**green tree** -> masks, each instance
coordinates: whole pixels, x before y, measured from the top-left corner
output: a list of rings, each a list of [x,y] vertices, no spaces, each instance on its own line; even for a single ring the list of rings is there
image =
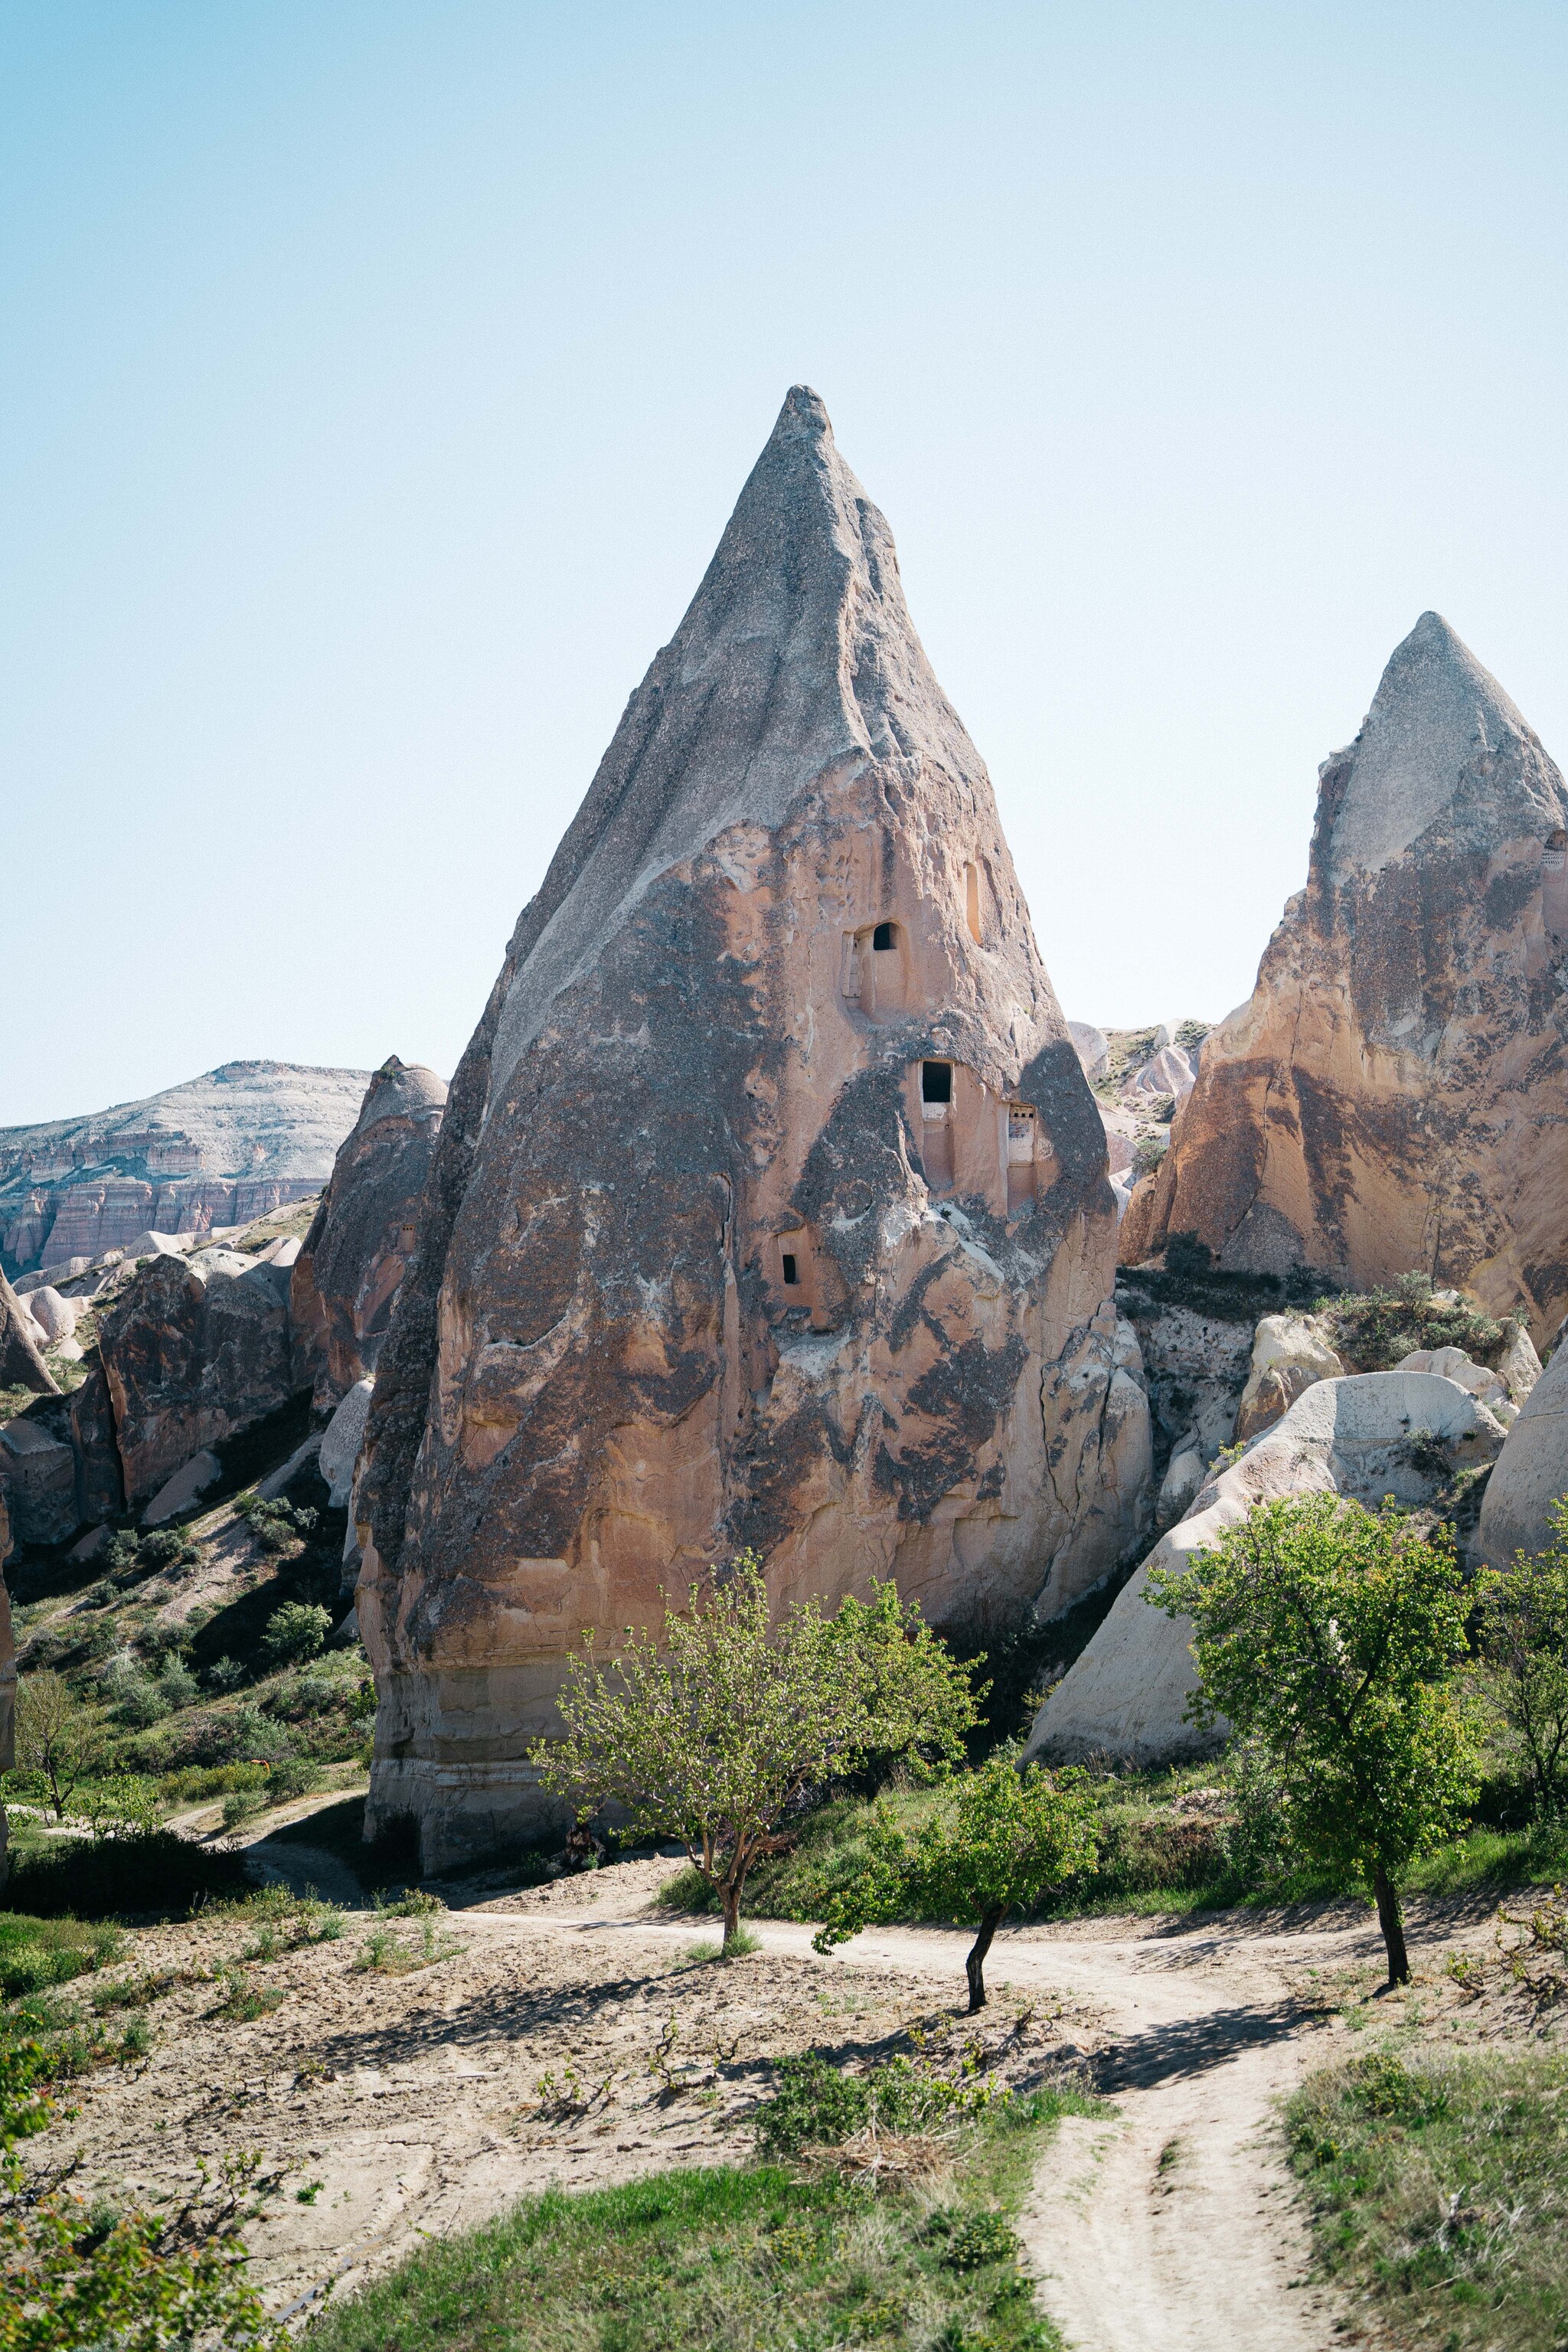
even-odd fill
[[[1556,1542],[1536,1557],[1517,1554],[1513,1569],[1491,1581],[1481,1601],[1482,1648],[1493,1670],[1503,1713],[1521,1741],[1530,1762],[1538,1814],[1555,1811],[1568,1796],[1568,1498],[1551,1506]]]
[[[574,1797],[581,1821],[609,1804],[623,1809],[637,1834],[680,1839],[692,1865],[720,1897],[727,1950],[738,1934],[744,1882],[792,1805],[830,1776],[853,1770],[870,1755],[922,1751],[938,1766],[976,1717],[968,1670],[952,1661],[889,1586],[878,1587],[869,1608],[826,1618],[814,1601],[795,1604],[773,1626],[761,1562],[745,1550],[706,1590],[691,1587],[688,1610],[668,1615],[662,1645],[630,1627],[616,1656],[601,1665],[590,1634],[569,1665],[558,1702],[565,1735],[529,1751],[546,1787]]]
[[[100,2227],[83,2200],[47,2179],[29,2181],[18,2147],[56,2118],[53,2103],[35,2087],[41,2054],[37,2046],[12,2042],[0,2048],[0,2352],[163,2352],[196,2344],[250,2347],[250,2352],[287,2352],[289,2331],[269,2318],[247,2278],[241,2226],[254,2158],[230,2166],[216,2196],[199,2193],[178,2210],[154,2217],[132,2210]]]
[[[1089,1817],[1092,1801],[1079,1773],[1053,1774],[1038,1767],[1022,1774],[1003,1757],[993,1757],[983,1768],[955,1782],[952,1798],[910,1838],[898,1827],[885,1805],[877,1807],[866,1839],[864,1865],[856,1878],[827,1899],[824,1924],[814,1938],[815,1948],[825,1952],[870,1925],[915,1913],[975,1922],[979,1932],[965,1962],[971,2014],[985,2005],[984,1965],[996,1930],[1011,1911],[1030,1907],[1067,1878],[1094,1869],[1097,1840]]]
[[[1260,1505],[1183,1570],[1152,1570],[1147,1599],[1173,1617],[1189,1617],[1200,1683],[1188,1718],[1207,1729],[1222,1721],[1265,1746],[1281,1776],[1281,1827],[1289,1849],[1302,1859],[1363,1877],[1375,1896],[1392,1985],[1409,1981],[1398,1884],[1414,1860],[1458,1824],[1479,1785],[1476,1719],[1455,1684],[1468,1650],[1465,1627],[1470,1600],[1447,1533],[1424,1540],[1390,1501],[1375,1513],[1330,1494]]]
[[[58,1819],[63,1820],[73,1791],[96,1763],[100,1743],[93,1714],[74,1696],[64,1678],[52,1670],[38,1670],[21,1677],[17,1688],[15,1722],[16,1756],[18,1768],[39,1774],[45,1781]]]
[[[320,1605],[290,1601],[281,1605],[268,1619],[261,1645],[274,1666],[308,1659],[321,1654],[333,1622],[328,1611]]]

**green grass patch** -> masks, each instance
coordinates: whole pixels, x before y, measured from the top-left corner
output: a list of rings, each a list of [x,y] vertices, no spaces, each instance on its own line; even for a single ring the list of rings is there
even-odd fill
[[[1011,2223],[1044,2137],[1068,2103],[1042,2094],[975,2122],[959,2163],[923,2189],[870,2191],[849,2177],[806,2175],[773,2164],[676,2171],[605,2191],[533,2196],[483,2229],[433,2245],[351,2301],[329,2307],[310,2339],[316,2352],[670,2352],[745,2346],[749,2352],[827,2352],[830,2347],[941,2347],[942,2352],[1056,2352],[1062,2339],[1037,2308]]]
[[[85,1924],[73,1917],[44,1917],[0,1912],[0,1996],[8,2000],[55,1987],[117,1959],[124,1939],[112,1927]]]
[[[1568,2053],[1458,2053],[1372,2051],[1310,2076],[1287,2111],[1293,2162],[1306,2184],[1320,2253],[1329,2273],[1373,2298],[1396,2333],[1453,2352],[1488,2346],[1500,2352],[1555,2352],[1568,2338]]]

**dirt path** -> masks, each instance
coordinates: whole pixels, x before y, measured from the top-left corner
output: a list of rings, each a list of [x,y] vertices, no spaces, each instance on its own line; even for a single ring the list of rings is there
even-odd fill
[[[1273,1934],[1246,1924],[1194,1929],[1179,1923],[1089,1922],[999,1936],[987,1971],[993,1989],[1049,1987],[1091,2024],[1083,2043],[1117,2115],[1108,2121],[1066,2118],[1048,2152],[1021,2224],[1048,2310],[1075,2352],[1324,2352],[1337,2341],[1335,2305],[1307,2279],[1310,2248],[1279,2147],[1277,2106],[1307,2068],[1328,2054],[1333,2026],[1313,1982],[1380,1953],[1373,1922],[1358,1921]],[[868,1932],[845,1951],[856,1965],[906,1970],[957,1990],[968,1937],[938,1930]],[[548,1923],[556,1933],[589,1942],[631,1929],[630,1919],[571,1917],[556,1911]],[[766,1951],[800,1956],[809,1951],[810,1928],[781,1923],[752,1923]],[[644,1937],[690,1934],[641,1919]]]

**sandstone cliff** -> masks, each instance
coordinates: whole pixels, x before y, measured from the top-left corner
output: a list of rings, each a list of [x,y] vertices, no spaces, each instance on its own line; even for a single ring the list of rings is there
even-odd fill
[[[445,1082],[423,1066],[405,1066],[394,1055],[372,1078],[354,1127],[338,1152],[331,1177],[293,1268],[290,1307],[300,1379],[313,1381],[317,1409],[328,1412],[374,1367],[413,1243],[418,1201],[427,1175],[447,1096]]]
[[[523,1745],[549,1725],[564,1654],[584,1630],[659,1622],[661,1594],[745,1543],[763,1551],[775,1596],[839,1596],[888,1573],[938,1622],[993,1622],[1064,1605],[1129,1549],[1144,1514],[1149,1425],[1132,1343],[1109,1304],[1115,1229],[1102,1127],[1036,947],[983,763],[935,680],[907,614],[889,529],[838,456],[819,399],[793,391],[683,623],[638,689],[536,898],[527,907],[452,1091],[373,1402],[356,1513],[365,1550],[358,1612],[381,1694],[368,1829],[415,1815],[429,1865],[477,1851],[539,1818]]]
[[[151,1097],[89,1117],[0,1130],[0,1259],[10,1272],[96,1258],[153,1232],[207,1234],[214,1226],[237,1226],[319,1191],[356,1116],[370,1073],[254,1061],[232,1063]]]
[[[1174,1234],[1193,1234],[1226,1269],[1275,1273],[1307,1265],[1360,1289],[1415,1268],[1472,1291],[1494,1312],[1521,1311],[1539,1340],[1553,1332],[1568,1306],[1568,1159],[1563,1158],[1564,1035],[1568,1034],[1568,787],[1519,711],[1438,614],[1427,613],[1393,656],[1356,742],[1323,763],[1307,888],[1289,903],[1264,956],[1253,998],[1205,1039],[1197,1083],[1176,1116],[1164,1164],[1136,1190],[1121,1232],[1124,1261],[1147,1259]]]

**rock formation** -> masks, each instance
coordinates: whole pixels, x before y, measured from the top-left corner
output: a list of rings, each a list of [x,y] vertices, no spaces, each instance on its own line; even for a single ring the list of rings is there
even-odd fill
[[[10,1273],[64,1265],[76,1256],[89,1262],[148,1232],[207,1234],[216,1225],[241,1225],[286,1202],[315,1194],[329,1174],[334,1154],[353,1124],[370,1074],[254,1061],[233,1063],[149,1098],[85,1118],[0,1130],[0,1260]]]
[[[354,1128],[339,1150],[332,1174],[293,1269],[290,1304],[302,1376],[313,1381],[317,1409],[327,1412],[374,1369],[391,1318],[393,1303],[412,1248],[417,1207],[440,1127],[447,1088],[433,1071],[404,1064],[394,1055],[372,1078]]]
[[[1221,1733],[1199,1734],[1183,1717],[1195,1683],[1189,1620],[1172,1620],[1144,1600],[1151,1568],[1182,1568],[1261,1502],[1335,1491],[1373,1507],[1387,1494],[1412,1507],[1430,1501],[1436,1486],[1408,1441],[1420,1429],[1446,1440],[1454,1466],[1469,1467],[1495,1459],[1504,1444],[1502,1427],[1463,1387],[1430,1373],[1384,1372],[1321,1381],[1310,1388],[1237,1463],[1206,1482],[1184,1517],[1164,1536],[1125,1588],[1084,1651],[1045,1701],[1031,1732],[1025,1758],[1072,1762],[1100,1752],[1142,1768],[1173,1761],[1220,1744]]]
[[[1436,614],[1426,613],[1393,656],[1356,742],[1323,763],[1306,890],[1290,901],[1264,956],[1253,998],[1205,1039],[1196,1085],[1177,1115],[1164,1164],[1135,1192],[1121,1234],[1123,1260],[1145,1260],[1175,1234],[1194,1234],[1224,1268],[1274,1273],[1308,1265],[1362,1289],[1414,1268],[1471,1289],[1493,1313],[1521,1309],[1540,1340],[1568,1310],[1568,1164],[1562,1149],[1568,1000],[1568,791],[1557,769],[1506,695]]]
[[[1486,1564],[1505,1570],[1518,1553],[1537,1554],[1559,1540],[1550,1517],[1552,1505],[1568,1496],[1568,1346],[1559,1346],[1523,1402],[1489,1478],[1481,1508],[1476,1549]]]
[[[742,1543],[760,1549],[775,1598],[837,1597],[888,1574],[938,1622],[995,1623],[1066,1604],[1128,1549],[1148,1505],[1130,1464],[1147,1455],[1147,1414],[1109,1297],[1115,1227],[1101,1124],[1034,942],[983,763],[937,684],[907,614],[889,529],[837,453],[820,400],[792,391],[689,611],[636,694],[538,895],[525,910],[452,1091],[374,1396],[355,1512],[365,1550],[357,1606],[381,1700],[367,1830],[416,1816],[426,1866],[480,1852],[542,1819],[523,1746],[549,1727],[564,1654],[584,1630],[660,1622],[662,1597]]]
[[[0,1273],[0,1390],[26,1389],[36,1394],[56,1393],[58,1385],[42,1360],[42,1332],[5,1276]]]
[[[288,1307],[289,1268],[256,1263],[238,1253],[213,1247],[186,1259],[161,1255],[143,1266],[100,1319],[99,1341],[127,1497],[132,1504],[153,1495],[194,1454],[249,1426],[283,1403],[295,1390]]]

